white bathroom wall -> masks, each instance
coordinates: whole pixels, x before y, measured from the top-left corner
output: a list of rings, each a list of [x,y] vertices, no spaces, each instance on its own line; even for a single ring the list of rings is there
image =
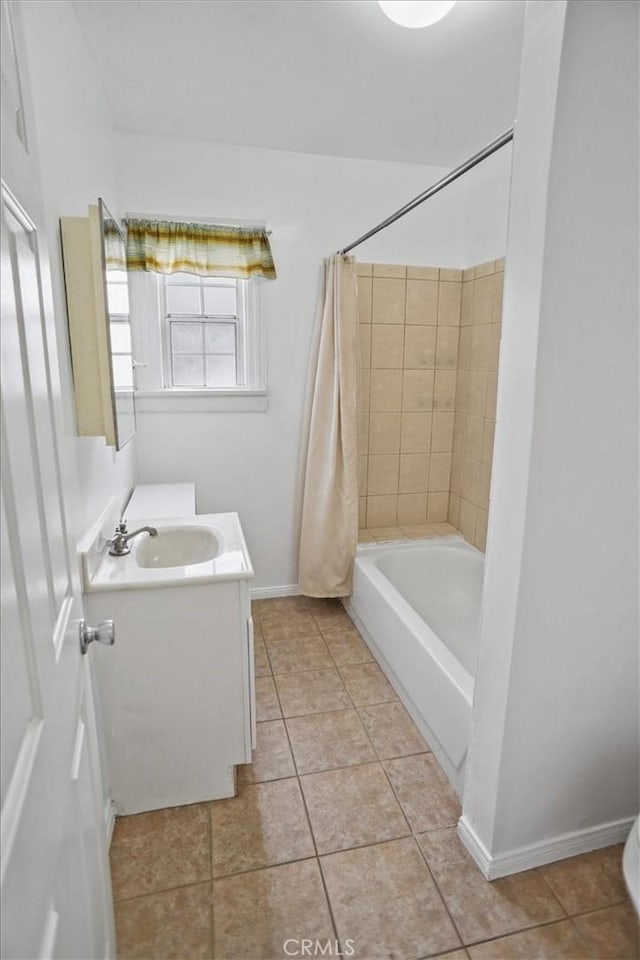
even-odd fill
[[[141,482],[195,479],[199,512],[237,510],[241,516],[256,569],[255,587],[279,587],[297,584],[298,493],[297,485],[301,429],[310,341],[320,288],[322,259],[349,242],[442,176],[443,171],[433,167],[335,158],[228,146],[204,142],[121,134],[118,138],[119,194],[123,209],[138,212],[265,221],[269,227],[279,279],[262,285],[262,317],[268,335],[269,407],[267,413],[142,413],[138,419],[138,473]],[[358,249],[360,260],[462,267],[466,264],[464,226],[466,194],[460,182]],[[487,224],[488,236],[501,228]]]
[[[463,200],[465,265],[469,266],[505,257],[512,157],[512,144],[508,144],[466,174],[461,182],[464,186]]]
[[[27,47],[36,132],[46,209],[47,231],[58,339],[61,346],[62,379],[65,399],[65,430],[67,456],[75,461],[75,470],[69,471],[75,488],[69,495],[71,527],[77,540],[94,519],[110,496],[125,499],[134,481],[134,440],[120,454],[107,447],[101,438],[76,438],[64,287],[59,236],[59,217],[64,216],[87,216],[87,206],[102,196],[114,210],[118,205],[115,172],[114,127],[108,106],[71,3],[67,0],[31,0],[20,5]]]
[[[545,2],[528,5],[510,213],[496,437],[482,627],[471,744],[466,776],[461,834],[484,869],[495,876],[621,840],[640,804],[638,793],[638,248],[638,5],[622,1]]]

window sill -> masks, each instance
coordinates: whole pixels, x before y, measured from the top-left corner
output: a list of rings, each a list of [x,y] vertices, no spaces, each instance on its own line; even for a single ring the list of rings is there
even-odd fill
[[[168,390],[136,391],[135,396],[136,413],[145,414],[170,413],[247,412],[265,412],[268,407],[268,396],[266,390],[239,389],[235,390]]]

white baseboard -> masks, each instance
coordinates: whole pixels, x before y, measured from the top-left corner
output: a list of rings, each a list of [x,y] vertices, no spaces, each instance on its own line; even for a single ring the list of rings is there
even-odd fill
[[[463,816],[458,823],[458,834],[462,842],[485,877],[490,880],[520,872],[622,842],[626,841],[634,821],[632,817],[570,833],[492,856]]]
[[[298,596],[300,592],[298,584],[286,585],[251,589],[251,599],[264,599],[281,597]]]

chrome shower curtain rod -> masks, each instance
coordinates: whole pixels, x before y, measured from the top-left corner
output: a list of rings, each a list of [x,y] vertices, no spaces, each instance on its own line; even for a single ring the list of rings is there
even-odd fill
[[[341,256],[346,254],[411,211],[507,144],[513,140],[514,130],[510,129],[484,147],[484,148],[406,204],[377,225],[338,252]]]

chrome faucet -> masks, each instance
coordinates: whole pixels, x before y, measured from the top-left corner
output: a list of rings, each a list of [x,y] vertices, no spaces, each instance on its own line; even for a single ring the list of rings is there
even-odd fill
[[[159,534],[156,528],[148,526],[144,526],[130,533],[127,533],[126,521],[122,518],[117,526],[113,538],[107,541],[107,545],[109,548],[109,554],[113,556],[123,556],[130,553],[129,541],[141,533],[146,532],[152,537],[156,537]]]

